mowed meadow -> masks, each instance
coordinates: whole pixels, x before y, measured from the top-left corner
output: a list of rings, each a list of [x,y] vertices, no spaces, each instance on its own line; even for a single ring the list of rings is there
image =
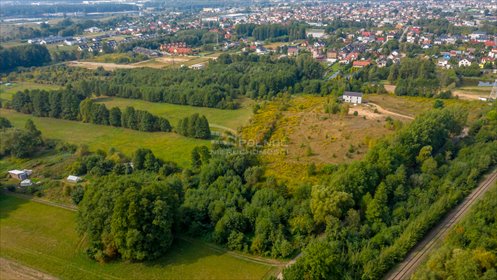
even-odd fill
[[[26,120],[31,119],[42,133],[43,137],[51,139],[59,139],[68,143],[75,144],[85,144],[93,151],[100,149],[107,151],[112,147],[130,157],[138,148],[146,148],[151,149],[156,156],[164,160],[173,161],[184,167],[189,165],[191,152],[194,147],[203,145],[210,146],[210,141],[190,138],[185,137],[175,133],[155,132],[144,132],[121,128],[85,123],[80,122],[50,118],[42,118],[20,113],[10,110],[0,109],[0,116],[5,117],[16,127],[23,128]]]
[[[131,99],[112,97],[102,97],[94,99],[95,102],[102,103],[109,109],[113,107],[118,107],[122,109],[131,106],[139,110],[145,110],[155,115],[167,118],[173,127],[177,124],[179,120],[195,113],[206,116],[213,130],[219,129],[221,127],[225,127],[234,130],[248,123],[248,121],[252,115],[252,111],[251,104],[254,102],[246,98],[240,100],[241,108],[234,110],[225,110],[203,107],[196,107],[192,106],[163,103],[150,102],[136,99]]]
[[[275,274],[276,267],[235,257],[223,251],[214,249],[201,242],[193,242],[176,239],[169,251],[166,255],[157,261],[140,263],[116,262],[101,264],[89,259],[84,251],[85,245],[85,239],[80,238],[75,229],[76,212],[31,201],[0,193],[0,238],[1,244],[0,257],[13,260],[28,267],[34,267],[38,270],[63,279],[202,279],[261,279]]]

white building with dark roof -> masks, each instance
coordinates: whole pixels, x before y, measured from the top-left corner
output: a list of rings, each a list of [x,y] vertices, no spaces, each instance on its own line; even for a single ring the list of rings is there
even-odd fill
[[[349,103],[356,104],[360,104],[362,103],[363,93],[359,92],[350,92],[346,91],[342,96],[343,101]]]

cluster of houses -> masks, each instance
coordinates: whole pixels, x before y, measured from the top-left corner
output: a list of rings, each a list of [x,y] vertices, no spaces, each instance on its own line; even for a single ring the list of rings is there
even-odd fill
[[[476,48],[466,48],[466,50],[453,50],[446,52],[441,52],[437,62],[437,66],[448,69],[452,68],[455,65],[459,67],[468,67],[476,63],[480,68],[484,68],[487,63],[495,63],[497,58],[497,48],[487,49],[482,52],[484,53],[479,53],[479,59],[478,57]]]
[[[161,44],[159,49],[163,52],[167,53],[171,55],[190,55],[194,52],[192,48],[188,47],[186,43],[184,42],[175,42],[173,43],[165,44]]]
[[[19,180],[18,187],[21,188],[25,188],[30,187],[34,185],[34,183],[30,178],[33,172],[34,171],[26,169],[20,170],[14,169],[16,170],[12,170],[8,171],[9,176],[13,179]],[[73,175],[69,175],[66,179],[67,182],[72,183],[77,183],[82,181],[82,178],[78,176]]]

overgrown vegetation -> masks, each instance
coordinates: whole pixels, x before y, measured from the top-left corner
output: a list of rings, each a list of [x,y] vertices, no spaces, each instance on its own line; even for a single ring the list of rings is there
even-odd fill
[[[440,248],[431,253],[428,260],[417,272],[412,279],[497,279],[497,250],[494,244],[497,237],[497,218],[495,214],[497,207],[497,189],[495,185],[474,207],[465,219],[454,227],[443,242]]]

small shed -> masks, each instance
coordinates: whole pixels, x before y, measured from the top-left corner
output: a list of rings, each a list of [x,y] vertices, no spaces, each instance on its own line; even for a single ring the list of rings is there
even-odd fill
[[[67,181],[72,183],[76,183],[81,181],[82,179],[81,177],[72,175],[70,175],[67,177]]]
[[[33,183],[30,179],[26,179],[20,182],[20,187],[29,187],[33,185]]]
[[[361,104],[362,102],[363,93],[359,92],[349,92],[345,91],[342,97],[342,98],[345,102],[355,104]]]
[[[24,169],[25,170],[12,170],[8,171],[9,174],[12,178],[20,180],[24,180],[28,178],[32,173],[32,170],[28,170]]]

